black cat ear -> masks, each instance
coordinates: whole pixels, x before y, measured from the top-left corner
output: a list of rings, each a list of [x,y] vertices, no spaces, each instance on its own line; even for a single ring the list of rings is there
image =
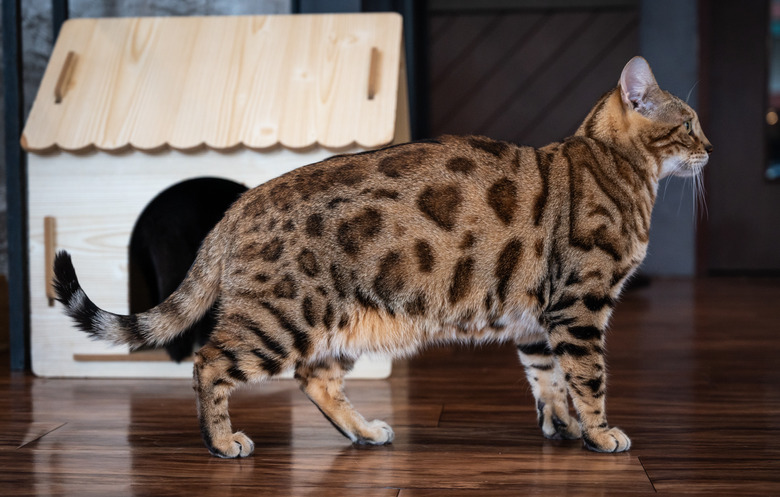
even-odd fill
[[[658,86],[647,61],[643,57],[636,56],[627,63],[622,72],[619,82],[622,100],[629,109],[634,109],[642,113],[651,110],[654,106],[651,96],[652,92],[659,87]]]

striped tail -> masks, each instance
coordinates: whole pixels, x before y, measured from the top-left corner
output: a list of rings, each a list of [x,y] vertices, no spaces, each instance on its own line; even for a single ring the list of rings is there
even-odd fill
[[[54,263],[54,288],[59,301],[65,306],[65,313],[72,318],[80,329],[86,332],[93,338],[128,345],[133,349],[143,346],[162,346],[189,328],[203,317],[216,300],[219,294],[222,264],[220,256],[214,257],[215,250],[208,250],[212,236],[208,236],[196,260],[179,288],[161,304],[145,312],[131,315],[118,315],[99,308],[88,297],[79,284],[70,256],[66,251],[61,251],[56,255]]]

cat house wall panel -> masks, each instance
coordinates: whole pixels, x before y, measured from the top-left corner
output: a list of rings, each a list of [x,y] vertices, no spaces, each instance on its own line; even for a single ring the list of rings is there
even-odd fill
[[[92,341],[79,331],[51,299],[49,271],[51,249],[70,251],[85,291],[100,307],[119,314],[129,313],[129,242],[137,219],[153,198],[174,185],[193,178],[216,177],[238,182],[250,188],[306,164],[317,162],[336,153],[355,152],[409,140],[409,130],[400,17],[394,14],[349,14],[312,16],[269,16],[198,18],[92,19],[69,21],[60,35],[23,134],[23,146],[31,153],[28,162],[28,200],[32,365],[35,374],[53,377],[191,377],[192,362],[175,363],[154,352],[129,352],[127,348]],[[352,376],[374,378],[389,376],[390,361],[370,358],[359,361]]]

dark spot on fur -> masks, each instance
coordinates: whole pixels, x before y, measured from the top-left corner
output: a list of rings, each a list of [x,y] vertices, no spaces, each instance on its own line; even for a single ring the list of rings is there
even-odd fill
[[[357,301],[361,306],[367,309],[372,309],[376,310],[380,308],[380,303],[374,295],[367,290],[359,286],[355,286],[354,294]]]
[[[302,300],[301,307],[302,305],[302,313],[307,323],[310,327],[314,327],[316,324],[316,319],[313,301],[312,301],[311,297],[307,296]]]
[[[543,257],[544,251],[544,239],[540,239],[535,242],[535,243],[534,247],[536,256],[539,258]]]
[[[471,172],[476,168],[476,164],[473,160],[463,157],[457,157],[451,159],[447,161],[446,166],[450,171],[467,174]]]
[[[363,181],[367,175],[364,167],[355,163],[347,163],[332,170],[329,176],[330,176],[331,182],[335,184],[340,184],[348,186],[353,186]]]
[[[342,314],[339,320],[338,327],[341,329],[345,328],[349,323],[349,318],[347,314]]]
[[[571,273],[570,273],[565,283],[565,286],[568,286],[576,284],[581,283],[581,280],[578,272],[573,272]]]
[[[473,232],[469,231],[464,234],[464,235],[459,248],[465,250],[474,246],[476,242],[476,238]]]
[[[330,209],[335,209],[338,205],[342,204],[351,203],[352,201],[353,200],[347,198],[341,197],[336,197],[332,199],[327,203],[327,208]]]
[[[415,247],[415,254],[417,258],[420,272],[429,273],[434,269],[435,259],[432,247],[427,241],[421,240],[417,240]]]
[[[488,189],[487,196],[487,202],[494,211],[499,219],[506,225],[511,224],[516,207],[517,199],[517,188],[515,184],[507,178],[502,178],[496,182]]]
[[[576,304],[580,299],[575,295],[564,293],[558,297],[558,299],[554,302],[550,302],[550,304],[546,310],[547,313],[553,313],[561,311],[569,308]]]
[[[316,213],[312,214],[307,218],[305,231],[309,236],[314,237],[318,237],[322,236],[323,232],[323,219],[321,215]]]
[[[522,254],[522,242],[518,239],[511,239],[505,246],[499,255],[494,271],[494,275],[498,280],[496,291],[499,301],[503,303],[506,299],[509,284]]]
[[[397,200],[400,198],[400,194],[397,190],[379,189],[372,194],[375,199],[384,199]]]
[[[266,349],[283,358],[287,358],[289,353],[282,344],[275,340],[271,335],[261,328],[259,324],[254,321],[250,318],[242,314],[233,313],[226,316],[225,319],[241,326],[253,332],[261,342]]]
[[[379,234],[382,229],[382,216],[380,212],[375,209],[369,207],[359,214],[341,224],[338,230],[338,240],[343,249],[348,255],[355,256],[360,250],[362,244],[368,242]]]
[[[549,186],[549,171],[553,156],[553,153],[545,153],[535,149],[535,158],[542,185],[541,184],[541,189],[535,201],[533,209],[534,225],[539,226],[543,216],[547,201]]]
[[[284,245],[280,238],[276,237],[261,248],[260,253],[261,258],[269,262],[275,262],[280,258],[284,248]]]
[[[616,270],[613,274],[610,283],[610,287],[614,287],[626,278],[633,268],[634,267],[630,266],[625,268]]]
[[[269,375],[273,376],[281,372],[282,368],[282,363],[277,359],[271,356],[265,352],[259,349],[253,349],[251,352],[260,359],[260,363],[261,367],[267,371]]]
[[[327,329],[330,329],[333,323],[334,317],[334,312],[331,304],[327,303],[323,317],[323,323]]]
[[[527,355],[539,355],[548,356],[553,354],[547,342],[545,341],[538,342],[527,344],[522,344],[518,345],[518,350],[523,353]]]
[[[287,232],[291,232],[295,230],[296,225],[295,224],[292,220],[289,220],[285,222],[283,226],[283,230]]]
[[[491,311],[493,306],[493,297],[491,292],[488,292],[485,297],[484,304],[485,310],[487,311]]]
[[[334,263],[330,267],[330,272],[334,285],[335,290],[340,298],[345,298],[349,292],[350,287],[348,277],[339,265]]]
[[[423,158],[422,151],[412,150],[389,155],[380,160],[378,166],[378,170],[385,175],[390,178],[396,179],[401,177],[412,171],[416,165],[420,163]]]
[[[273,231],[276,226],[278,222],[278,219],[272,217],[269,222],[268,225],[268,231]]]
[[[583,278],[584,280],[595,279],[601,279],[603,278],[603,274],[600,270],[596,269],[598,270],[593,270],[588,272],[584,274]]]
[[[556,356],[569,355],[575,357],[582,357],[588,355],[588,349],[585,347],[566,342],[560,342],[555,348],[553,352]]]
[[[593,393],[595,393],[599,391],[603,383],[603,381],[602,377],[598,377],[592,379],[585,382],[585,385],[589,387]]]
[[[296,349],[303,355],[307,354],[311,346],[311,342],[308,334],[301,329],[287,316],[279,309],[268,302],[263,301],[259,304],[268,311],[277,321],[280,327],[291,335],[293,339],[293,343]]]
[[[607,295],[603,296],[589,294],[583,297],[583,302],[588,309],[594,312],[597,312],[601,310],[605,307],[613,308],[615,304],[614,299]]]
[[[326,174],[327,169],[322,163],[318,163],[302,167],[296,171],[295,184],[295,188],[301,195],[304,200],[308,200],[313,194],[327,190],[332,185]]]
[[[298,293],[298,287],[297,283],[292,276],[288,274],[275,284],[273,288],[273,293],[277,298],[290,299],[296,298]]]
[[[289,211],[295,199],[295,189],[285,181],[279,181],[271,188],[269,193],[271,201],[275,207],[282,211]]]
[[[506,324],[501,323],[498,316],[489,316],[488,321],[489,319],[489,327],[490,327],[496,330],[502,330],[506,328]]]
[[[491,154],[497,157],[501,157],[503,154],[509,147],[507,143],[482,137],[470,137],[469,143],[476,148]]]
[[[574,337],[581,340],[589,340],[600,339],[602,335],[602,331],[598,328],[594,326],[573,326],[568,328],[569,333]]]
[[[474,259],[470,257],[458,259],[454,269],[449,291],[449,302],[453,305],[466,296],[470,289],[472,276],[474,271]]]
[[[402,257],[400,252],[394,251],[383,256],[379,263],[378,273],[374,281],[374,290],[379,297],[388,305],[392,308],[392,304],[397,298],[397,294],[404,288],[404,275],[401,267]]]
[[[264,283],[268,282],[270,280],[270,276],[264,273],[258,273],[254,278],[257,282]]]
[[[430,219],[443,229],[450,231],[454,228],[462,198],[459,188],[453,184],[448,186],[428,187],[418,196],[417,203],[418,208]]]
[[[425,314],[427,305],[427,301],[424,292],[418,292],[414,298],[406,303],[404,308],[406,313],[410,316],[420,316]]]
[[[297,260],[298,261],[299,269],[306,275],[310,277],[314,277],[318,275],[320,270],[315,254],[309,249],[305,247],[300,253]]]

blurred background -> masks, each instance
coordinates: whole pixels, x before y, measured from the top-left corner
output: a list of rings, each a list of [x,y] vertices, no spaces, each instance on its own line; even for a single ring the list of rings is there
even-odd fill
[[[570,136],[600,95],[615,86],[623,65],[634,55],[643,55],[649,62],[661,87],[688,101],[698,112],[715,152],[705,172],[706,206],[697,203],[690,180],[666,179],[661,185],[652,225],[649,252],[641,272],[648,277],[760,276],[780,274],[780,151],[780,2],[774,0],[726,1],[686,0],[385,0],[192,0],[68,0],[4,0],[2,25],[4,41],[3,148],[0,176],[0,348],[8,345],[8,277],[11,273],[11,306],[23,300],[23,287],[12,282],[24,261],[18,254],[24,226],[19,209],[24,204],[23,157],[17,147],[19,132],[34,99],[54,42],[58,18],[200,15],[242,15],[396,10],[404,15],[413,135],[416,139],[448,133],[473,133],[535,146]],[[19,53],[7,53],[8,46],[15,46]]]

